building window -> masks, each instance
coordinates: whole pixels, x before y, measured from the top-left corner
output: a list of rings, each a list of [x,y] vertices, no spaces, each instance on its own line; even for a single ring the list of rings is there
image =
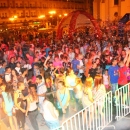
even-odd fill
[[[20,7],[22,7],[22,3],[20,3]]]
[[[26,16],[28,16],[28,12],[26,12]]]
[[[33,12],[31,12],[31,16],[33,16]]]
[[[2,13],[2,17],[4,17],[4,13]]]
[[[102,0],[101,3],[105,3],[105,0]]]
[[[6,5],[7,4],[3,3],[3,7],[6,7]]]
[[[17,6],[15,7],[18,7],[18,3],[14,4]]]
[[[118,0],[114,0],[114,5],[118,5],[119,3],[119,1]]]
[[[35,4],[33,4],[33,7],[35,7]]]
[[[5,17],[7,17],[7,13],[5,13]]]
[[[26,3],[25,2],[25,7],[28,8],[28,4]]]
[[[23,13],[21,13],[21,17],[23,17]]]

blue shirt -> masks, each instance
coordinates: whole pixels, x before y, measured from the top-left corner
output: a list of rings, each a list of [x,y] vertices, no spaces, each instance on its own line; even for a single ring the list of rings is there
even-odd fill
[[[4,68],[0,68],[0,74],[4,74],[5,73],[5,69]]]
[[[116,64],[116,66],[110,66],[108,70],[108,73],[110,77],[110,80],[111,84],[118,83],[118,79],[119,77],[118,72],[119,68]]]
[[[47,57],[50,50],[51,50],[48,46],[45,50],[46,54],[46,58]]]
[[[71,64],[72,62],[72,68],[74,72],[78,72],[80,70],[76,67],[79,65],[80,65],[80,61],[76,59],[72,60]]]

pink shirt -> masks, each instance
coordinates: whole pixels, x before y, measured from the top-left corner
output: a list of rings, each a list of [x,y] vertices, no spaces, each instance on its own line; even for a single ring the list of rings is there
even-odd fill
[[[57,67],[61,68],[62,66],[62,61],[55,61],[54,60],[53,65],[55,68]]]
[[[31,64],[32,66],[33,61],[33,57],[31,56],[27,59],[29,60],[29,64]]]

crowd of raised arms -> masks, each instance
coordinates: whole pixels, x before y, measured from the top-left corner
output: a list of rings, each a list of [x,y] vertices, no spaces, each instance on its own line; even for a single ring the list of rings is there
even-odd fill
[[[122,39],[118,37],[116,33],[111,30],[107,30],[103,29],[103,34],[101,39],[96,38],[94,35],[84,32],[80,31],[74,34],[71,40],[68,35],[64,33],[62,39],[57,41],[55,37],[50,38],[52,40],[44,40],[48,38],[38,36],[33,38],[29,41],[22,39],[18,39],[13,41],[13,46],[11,45],[12,41],[5,42],[1,40],[0,47],[0,103],[1,107],[8,117],[11,130],[23,130],[25,127],[25,117],[28,116],[32,126],[34,130],[40,130],[36,118],[39,113],[43,116],[44,121],[49,128],[51,130],[61,125],[60,124],[59,118],[69,113],[70,102],[75,102],[74,111],[79,112],[79,107],[78,109],[79,104],[84,108],[92,104],[96,100],[98,100],[101,96],[105,95],[108,91],[112,91],[114,99],[114,94],[116,90],[126,84],[130,81],[130,70],[129,66],[130,60],[130,36],[129,32],[126,32]]]

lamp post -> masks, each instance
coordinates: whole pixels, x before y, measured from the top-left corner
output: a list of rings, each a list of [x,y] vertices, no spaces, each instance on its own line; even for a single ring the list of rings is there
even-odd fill
[[[45,17],[45,15],[41,15],[37,17],[39,18],[37,19],[41,19],[41,20],[43,24],[43,20]]]
[[[57,14],[56,13],[56,11],[51,11],[48,13],[52,16],[50,16],[51,20],[51,24],[53,25],[53,15]]]

